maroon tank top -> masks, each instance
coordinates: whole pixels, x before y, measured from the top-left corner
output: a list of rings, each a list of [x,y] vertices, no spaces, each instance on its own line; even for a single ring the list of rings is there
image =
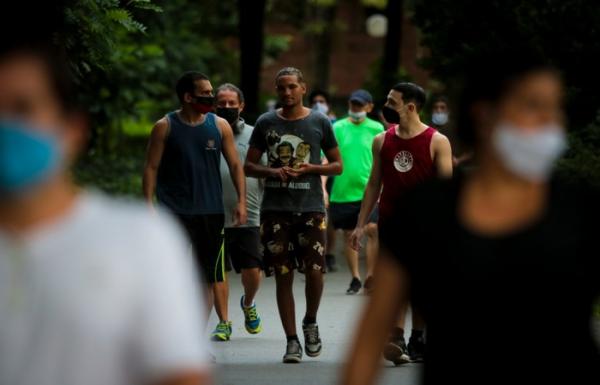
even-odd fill
[[[406,192],[417,185],[433,177],[436,173],[430,150],[432,137],[437,131],[429,126],[420,134],[410,139],[401,139],[396,133],[396,124],[386,131],[383,144],[380,152],[381,160],[383,188],[379,203],[380,215],[380,223],[386,222],[389,218],[393,216],[396,208]]]

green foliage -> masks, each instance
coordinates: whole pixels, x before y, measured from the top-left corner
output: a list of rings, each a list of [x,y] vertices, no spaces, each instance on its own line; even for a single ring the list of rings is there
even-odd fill
[[[267,66],[271,61],[276,60],[280,55],[288,50],[293,39],[292,35],[284,34],[280,34],[276,35],[266,35],[264,41],[264,54]]]
[[[125,137],[124,130],[132,127],[131,122],[153,122],[178,105],[173,87],[180,74],[188,70],[199,70],[210,76],[214,86],[226,81],[237,82],[239,73],[237,46],[229,39],[237,35],[237,2],[233,0],[224,0],[217,2],[205,2],[201,6],[194,1],[188,0],[151,1],[147,0],[78,0],[64,10],[67,28],[56,37],[57,43],[65,47],[80,86],[81,102],[89,111],[97,139],[97,149],[107,152],[114,151]],[[272,49],[281,51],[285,42],[280,39],[275,41]],[[135,132],[149,131],[150,126],[145,131],[136,126]]]
[[[132,11],[136,9],[150,10],[156,12],[161,12],[160,7],[154,5],[148,0],[132,0],[127,2],[126,6],[122,6],[118,0],[76,0],[64,10],[66,29],[56,36],[57,43],[65,47],[68,53],[72,68],[80,80],[94,70],[106,70],[110,68],[113,62],[112,54],[118,46],[119,41],[124,32],[131,33],[142,33],[147,29],[143,24],[134,19]]]
[[[387,0],[361,0],[362,4],[367,7],[371,7],[382,10],[387,6]]]
[[[77,183],[82,186],[96,188],[113,195],[122,195],[140,197],[142,196],[142,177],[145,147],[145,140],[133,140],[129,139],[126,144],[123,144],[120,150],[109,153],[104,153],[96,151],[91,151],[84,156],[76,165],[73,170],[73,175]]]
[[[381,58],[374,61],[370,66],[367,79],[365,81],[363,88],[368,89],[375,99],[381,99],[382,102],[387,96],[389,89],[383,87],[381,80],[382,76],[382,71]],[[412,81],[412,78],[405,68],[399,67],[393,78],[399,81]],[[390,87],[388,84],[385,87]]]
[[[600,118],[596,122],[582,129],[570,133],[569,138],[569,142],[570,148],[566,155],[558,164],[558,170],[562,177],[572,181],[588,183],[600,189],[600,154],[597,149],[600,148]]]
[[[422,43],[430,49],[430,57],[422,62],[439,79],[450,83],[463,68],[473,53],[483,54],[514,47],[515,45],[524,46],[545,57],[563,71],[566,82],[569,88],[568,111],[571,121],[575,127],[583,127],[593,120],[600,101],[600,79],[597,75],[597,70],[600,66],[600,15],[594,2],[583,0],[470,0],[459,1],[451,0],[418,0],[414,6],[414,21],[422,33]]]

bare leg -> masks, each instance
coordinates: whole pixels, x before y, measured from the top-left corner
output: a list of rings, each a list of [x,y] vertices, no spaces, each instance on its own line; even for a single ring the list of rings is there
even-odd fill
[[[292,336],[297,334],[296,328],[295,311],[295,303],[293,293],[293,271],[289,271],[287,274],[281,274],[277,273],[275,278],[276,280],[276,289],[277,303],[282,324],[286,336]]]
[[[408,309],[408,305],[403,305],[400,310],[398,316],[397,320],[396,327],[404,329],[406,320],[406,314]]]
[[[327,226],[326,237],[326,250],[325,254],[326,262],[328,270],[332,272],[337,271],[336,260],[334,253],[335,248],[336,244],[336,235],[337,233],[330,219]]]
[[[215,310],[221,322],[228,321],[228,308],[229,286],[227,280],[221,282],[217,282],[212,285],[213,289],[214,297],[214,304]]]
[[[336,231],[331,222],[329,222],[327,227],[327,231],[326,254],[331,255],[333,255],[336,243]]]
[[[316,318],[322,296],[324,283],[323,278],[323,273],[319,270],[307,270],[305,274],[306,278],[305,294],[306,298],[306,316],[312,318]]]
[[[425,328],[425,322],[421,314],[418,310],[413,307],[411,308],[412,312],[412,320],[413,324],[412,329],[417,330],[423,331]]]
[[[214,303],[214,296],[213,289],[214,285],[210,283],[209,283],[206,288],[206,305],[207,309],[206,314],[206,319],[208,320],[212,311]]]
[[[351,231],[344,230],[344,251],[350,271],[353,277],[360,279],[359,265],[358,260],[358,252],[353,249],[350,245],[350,241]]]
[[[244,289],[244,306],[248,307],[251,306],[257,293],[260,286],[261,278],[261,272],[259,268],[252,268],[248,269],[242,269],[241,274],[242,278],[241,278]]]
[[[367,237],[366,258],[367,272],[366,276],[369,277],[373,276],[373,273],[375,266],[379,249],[378,229],[377,224],[373,223],[369,223],[366,227],[365,232]]]

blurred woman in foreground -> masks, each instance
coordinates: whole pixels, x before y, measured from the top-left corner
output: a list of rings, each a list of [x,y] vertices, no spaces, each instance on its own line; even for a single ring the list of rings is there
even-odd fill
[[[435,181],[420,187],[407,198],[396,225],[388,227],[388,233],[381,234],[382,256],[375,274],[378,278],[343,375],[343,385],[373,384],[379,367],[379,358],[390,328],[402,303],[409,300],[422,309],[427,325],[427,344],[422,384],[509,384],[513,383],[550,384],[600,384],[600,355],[593,340],[591,327],[592,305],[600,290],[600,261],[597,242],[597,222],[600,217],[600,194],[585,186],[570,185],[552,175],[554,163],[566,149],[563,110],[563,84],[557,70],[525,55],[513,53],[474,62],[467,73],[461,106],[459,134],[466,143],[474,147],[477,167],[470,175],[459,175],[452,181]]]

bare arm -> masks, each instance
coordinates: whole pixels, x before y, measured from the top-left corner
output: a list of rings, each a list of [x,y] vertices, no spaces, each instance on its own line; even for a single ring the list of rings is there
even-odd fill
[[[380,366],[380,359],[384,346],[402,305],[407,303],[407,274],[400,264],[396,262],[386,249],[382,248],[380,256],[377,261],[375,274],[377,278],[373,292],[364,311],[359,325],[356,329],[358,332],[343,369],[341,385],[374,385]],[[389,293],[396,293],[390,297]]]
[[[251,177],[260,178],[265,178],[269,177],[282,179],[280,180],[285,181],[289,178],[288,177],[283,168],[272,168],[261,164],[260,162],[263,152],[259,149],[255,147],[250,146],[247,153],[246,160],[244,166],[244,170],[247,176]]]
[[[433,159],[436,169],[438,173],[438,177],[443,178],[451,178],[453,170],[453,160],[451,146],[449,141],[447,137],[437,132],[432,139],[432,147]]]
[[[152,130],[147,148],[142,185],[143,183],[143,192],[145,199],[150,207],[153,208],[153,197],[155,192],[157,175],[158,170],[161,160],[163,154],[165,141],[168,135],[169,127],[167,118],[163,118],[157,121]]]
[[[238,196],[238,203],[234,213],[234,226],[245,224],[247,219],[246,196],[246,187],[243,167],[239,159],[232,130],[228,122],[222,118],[218,118],[217,123],[222,135],[222,153],[229,167],[230,175]]]
[[[468,151],[455,158],[455,160],[454,167],[455,167],[469,160],[473,157],[473,153],[470,151]]]
[[[327,191],[327,187],[328,176],[324,175],[321,175],[322,187],[324,200],[325,206],[327,209],[329,206],[329,195]],[[324,165],[328,164],[328,160],[325,156],[322,160],[322,164]]]
[[[351,236],[351,247],[356,250],[360,250],[360,241],[362,237],[363,229],[380,196],[382,184],[381,165],[381,156],[380,154],[384,139],[384,132],[375,137],[372,147],[373,160],[372,169],[362,202],[356,228]]]

